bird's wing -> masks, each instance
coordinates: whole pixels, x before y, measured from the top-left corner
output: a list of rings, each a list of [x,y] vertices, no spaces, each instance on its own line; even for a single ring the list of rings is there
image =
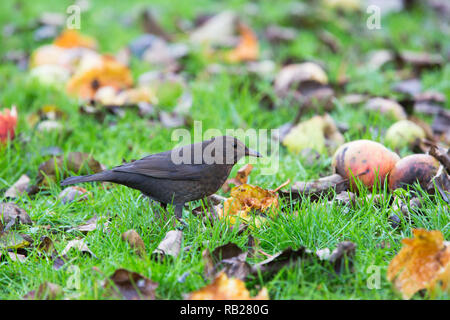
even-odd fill
[[[112,171],[123,172],[143,175],[158,178],[174,180],[200,180],[203,175],[204,171],[210,165],[204,164],[182,164],[178,165],[172,162],[170,157],[170,153],[165,152],[163,153],[151,155],[139,160],[113,168]]]

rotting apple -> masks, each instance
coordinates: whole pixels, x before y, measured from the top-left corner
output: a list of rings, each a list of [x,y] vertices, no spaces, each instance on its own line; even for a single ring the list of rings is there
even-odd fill
[[[428,184],[436,174],[440,166],[439,161],[432,156],[425,154],[412,154],[401,159],[396,163],[389,176],[389,189],[393,190],[411,185],[418,182],[422,188],[426,188]]]
[[[342,176],[351,180],[351,185],[355,190],[357,179],[371,190],[376,182],[375,180],[377,176],[378,186],[383,186],[385,178],[400,158],[396,153],[391,151],[381,144],[377,142],[369,140],[355,140],[347,143],[338,148],[333,157],[332,164],[334,171]]]

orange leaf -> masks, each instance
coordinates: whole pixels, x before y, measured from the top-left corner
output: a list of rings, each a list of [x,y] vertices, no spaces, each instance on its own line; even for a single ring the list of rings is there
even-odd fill
[[[246,164],[246,165],[242,167],[238,170],[235,178],[227,179],[223,186],[222,185],[222,190],[227,193],[230,189],[230,184],[234,184],[236,186],[243,185],[241,184],[247,183],[248,177],[253,168],[254,167],[250,164]]]
[[[389,281],[393,282],[396,288],[403,293],[403,299],[410,299],[418,290],[427,289],[432,292],[437,289],[436,285],[441,283],[442,289],[450,289],[450,246],[444,242],[443,235],[439,230],[429,231],[422,229],[413,229],[414,239],[403,239],[402,243],[404,244],[403,248],[391,262],[388,268],[387,277]]]
[[[113,58],[108,56],[102,56],[102,64],[76,74],[68,81],[66,88],[68,93],[77,95],[85,99],[92,99],[94,96],[96,91],[101,87],[110,86],[118,90],[130,87],[133,83],[131,72],[126,66],[117,61]]]
[[[259,55],[259,48],[258,39],[250,28],[244,24],[241,23],[239,26],[240,37],[240,41],[238,45],[232,50],[226,54],[226,60],[230,62],[252,61],[257,59]]]
[[[0,143],[5,143],[8,139],[13,139],[15,135],[15,130],[17,122],[17,111],[15,106],[14,106],[10,109],[5,109],[1,111],[0,112]]]
[[[228,278],[226,274],[222,272],[215,278],[214,282],[201,289],[190,294],[188,299],[191,300],[269,300],[267,289],[265,288],[261,289],[257,296],[251,298],[249,292],[246,288],[244,282],[239,279],[233,278]]]
[[[75,30],[64,30],[54,41],[54,45],[65,48],[84,47],[94,49],[97,47],[97,43],[94,38],[82,35]]]

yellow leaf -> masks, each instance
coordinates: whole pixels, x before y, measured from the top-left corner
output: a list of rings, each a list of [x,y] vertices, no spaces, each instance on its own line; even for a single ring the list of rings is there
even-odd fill
[[[388,268],[387,277],[403,295],[403,299],[410,299],[418,290],[427,289],[432,292],[436,291],[436,287],[439,283],[443,289],[450,289],[450,246],[445,244],[442,233],[437,230],[429,231],[422,229],[413,229],[414,239],[403,239],[402,243],[404,244],[403,248],[391,262]]]
[[[189,295],[189,300],[269,300],[267,289],[265,288],[261,289],[257,296],[252,298],[249,292],[246,288],[244,282],[239,279],[233,278],[228,278],[226,274],[222,272],[215,278],[214,282],[199,290],[194,292]]]
[[[69,93],[77,95],[82,98],[87,99],[92,99],[97,91],[100,87],[109,86],[118,90],[127,88],[132,86],[133,82],[132,76],[129,68],[109,56],[103,56],[101,64],[92,68],[75,74],[68,82],[66,88]]]

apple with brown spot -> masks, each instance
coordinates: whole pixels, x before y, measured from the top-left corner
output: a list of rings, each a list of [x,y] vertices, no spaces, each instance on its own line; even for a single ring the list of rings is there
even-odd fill
[[[352,186],[356,189],[356,180],[358,180],[371,190],[374,186],[376,177],[378,177],[378,185],[382,186],[386,177],[396,163],[400,158],[396,153],[391,151],[381,144],[377,142],[369,140],[356,140],[342,145],[335,153],[333,157],[332,164],[335,172],[346,178],[356,177],[352,181]]]
[[[408,186],[412,186],[415,182],[418,182],[422,188],[426,188],[428,184],[438,171],[440,164],[434,157],[426,154],[413,154],[400,159],[393,168],[389,176],[389,189],[392,190]]]

